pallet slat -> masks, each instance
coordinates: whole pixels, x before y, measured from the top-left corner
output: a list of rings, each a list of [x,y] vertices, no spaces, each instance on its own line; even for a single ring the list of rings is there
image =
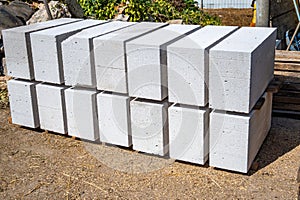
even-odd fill
[[[286,51],[279,50],[275,51],[275,61],[278,62],[295,62],[299,63],[300,61],[300,52],[294,51]]]
[[[275,57],[274,74],[276,79],[282,82],[282,83],[278,92],[274,94],[273,103],[273,113],[278,113],[284,115],[289,115],[291,112],[293,116],[300,115],[300,52],[294,51],[275,51]]]
[[[300,111],[300,105],[288,103],[281,103],[273,102],[273,109],[282,110],[296,111]]]
[[[276,103],[281,103],[296,104],[300,104],[300,98],[295,97],[281,96],[274,96],[274,98],[273,102]]]
[[[300,63],[287,63],[279,62],[275,62],[274,69],[274,70],[285,71],[300,72]]]
[[[300,83],[284,83],[282,87],[283,90],[289,90],[300,91]]]

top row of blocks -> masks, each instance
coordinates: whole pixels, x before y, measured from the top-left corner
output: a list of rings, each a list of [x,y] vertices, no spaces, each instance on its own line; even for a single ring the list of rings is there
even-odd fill
[[[206,106],[209,98],[210,108],[249,113],[273,77],[274,46],[276,34],[275,29],[265,28],[246,28],[215,26],[208,26],[201,28],[196,25],[170,25],[163,23],[154,23],[146,22],[138,23],[128,22],[70,19],[65,18],[32,25],[5,30],[3,32],[8,72],[9,75],[18,78],[72,86],[80,86],[126,94],[130,96],[161,101],[169,96],[169,102],[200,106]]]

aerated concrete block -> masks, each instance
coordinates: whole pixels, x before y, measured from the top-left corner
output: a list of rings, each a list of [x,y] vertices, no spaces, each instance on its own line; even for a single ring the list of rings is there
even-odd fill
[[[98,37],[94,39],[94,50],[95,58],[95,62],[97,78],[97,89],[101,90],[117,92],[128,94],[127,81],[127,66],[125,58],[126,50],[125,43],[144,35],[153,31],[159,28],[167,25],[168,24],[160,23],[142,22],[133,26],[108,34]]]
[[[206,26],[168,46],[167,49],[168,77],[168,85],[169,101],[171,102],[190,105],[201,106],[205,106],[208,102],[208,87],[209,53],[209,49],[238,28],[239,27],[221,26]]]
[[[167,114],[168,116],[167,110],[168,106],[167,102],[162,103],[158,103],[145,101],[140,101],[134,100],[130,102],[131,117],[132,137],[133,149],[139,151],[151,154],[160,155],[162,156],[167,155],[168,151],[169,138],[168,137],[168,119]]]
[[[35,79],[34,78],[34,72],[33,68],[32,55],[30,41],[30,33],[62,25],[79,21],[79,19],[63,18],[59,19],[23,26],[2,30],[5,53],[7,65],[8,75],[13,77],[31,80]]]
[[[66,85],[79,86],[94,88],[96,88],[96,84],[95,61],[94,63],[95,58],[102,55],[98,55],[94,56],[93,49],[97,47],[93,45],[93,38],[130,26],[136,23],[130,22],[122,22],[118,21],[106,23],[102,20],[102,24],[82,31],[72,36],[65,40],[62,44],[63,65],[64,71],[64,80]]]
[[[130,99],[128,96],[118,95],[106,93],[101,93],[97,95],[97,101],[99,117],[100,141],[106,143],[128,147],[132,145],[131,135],[130,112],[129,105],[130,107]]]
[[[169,118],[169,136],[170,158],[203,165],[207,161],[208,157],[209,139],[208,135],[209,117],[209,113],[208,109],[201,109],[193,107],[187,106],[183,107],[177,106],[172,106],[168,108]]]
[[[210,114],[210,144],[209,165],[215,167],[245,173],[247,173],[269,130],[271,126],[272,98],[272,93],[264,93],[265,102],[260,110],[254,110],[247,114],[242,115],[215,111]]]
[[[35,86],[36,88],[36,84],[35,82],[31,82],[19,80],[11,80],[7,82],[7,84],[9,95],[10,107],[11,113],[12,123],[27,127],[34,128],[40,127],[39,126],[39,119],[37,107],[36,91]]]
[[[126,44],[126,49],[128,73],[128,84],[129,96],[157,100],[162,100],[166,98],[168,94],[167,85],[167,56],[166,49],[168,45],[174,42],[185,35],[185,34],[189,34],[199,28],[199,26],[193,25],[178,25],[172,24],[150,33],[131,41]]]
[[[57,27],[33,33],[30,34],[31,43],[32,47],[32,54],[34,67],[35,79],[41,81],[51,83],[55,83],[60,84],[64,82],[64,78],[62,60],[62,56],[61,45],[62,41],[84,29],[103,23],[102,21],[94,20],[84,20],[82,21],[76,22],[62,26]]]
[[[97,113],[96,95],[96,91],[69,88],[65,90],[66,114],[67,119],[68,135],[77,137],[83,139],[95,141],[99,138],[99,133]]]
[[[39,114],[40,120],[40,125],[41,129],[63,134],[67,133],[67,125],[66,118],[65,105],[64,90],[67,89],[63,86],[57,86],[46,84],[37,84],[36,87],[38,107]]]
[[[243,27],[232,34],[210,50],[209,83],[209,103],[211,108],[215,109],[238,112],[249,113],[257,101],[264,92],[273,77],[274,57],[276,34],[276,29],[272,28],[247,27]]]

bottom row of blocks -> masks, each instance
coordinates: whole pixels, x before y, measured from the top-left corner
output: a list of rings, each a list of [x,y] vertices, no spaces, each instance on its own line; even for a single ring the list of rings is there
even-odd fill
[[[43,129],[76,137],[94,141],[99,139],[103,142],[128,147],[132,145],[134,150],[163,156],[169,154],[169,158],[200,164],[205,164],[209,157],[210,166],[246,173],[255,157],[271,126],[271,116],[272,94],[268,93],[264,94],[265,102],[260,110],[253,110],[248,114],[229,113],[191,106],[175,105],[170,106],[168,102],[157,102],[146,100],[132,99],[128,96],[113,94],[106,92],[98,92],[94,90],[68,88],[61,86],[17,80],[9,80],[8,87],[10,97],[11,113],[13,123],[28,127],[35,128],[39,127]]]

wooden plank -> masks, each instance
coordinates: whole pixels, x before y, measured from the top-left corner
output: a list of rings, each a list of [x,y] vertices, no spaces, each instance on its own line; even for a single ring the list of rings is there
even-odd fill
[[[275,61],[278,62],[282,61],[283,62],[299,62],[300,64],[300,52],[298,51],[290,51],[280,50],[276,50],[275,53]]]
[[[300,105],[296,104],[281,103],[273,102],[273,109],[284,110],[296,111],[300,111]]]
[[[300,98],[295,97],[281,96],[274,96],[273,98],[273,102],[276,103],[280,103],[295,104],[300,104]]]
[[[300,91],[291,91],[285,90],[281,90],[274,96],[280,96],[295,97],[300,98]]]
[[[298,63],[287,63],[279,62],[275,62],[274,69],[275,70],[288,71],[299,72],[300,74],[300,62]]]
[[[280,81],[287,82],[300,83],[300,74],[299,72],[295,72],[281,71],[277,70],[279,71],[274,71],[275,78]]]
[[[273,116],[281,117],[285,117],[298,119],[300,118],[300,112],[298,111],[294,111],[280,110],[274,109],[272,110]]]
[[[281,88],[283,89],[281,90],[289,90],[296,91],[300,91],[300,83],[295,83],[291,82],[293,83],[284,83]]]

